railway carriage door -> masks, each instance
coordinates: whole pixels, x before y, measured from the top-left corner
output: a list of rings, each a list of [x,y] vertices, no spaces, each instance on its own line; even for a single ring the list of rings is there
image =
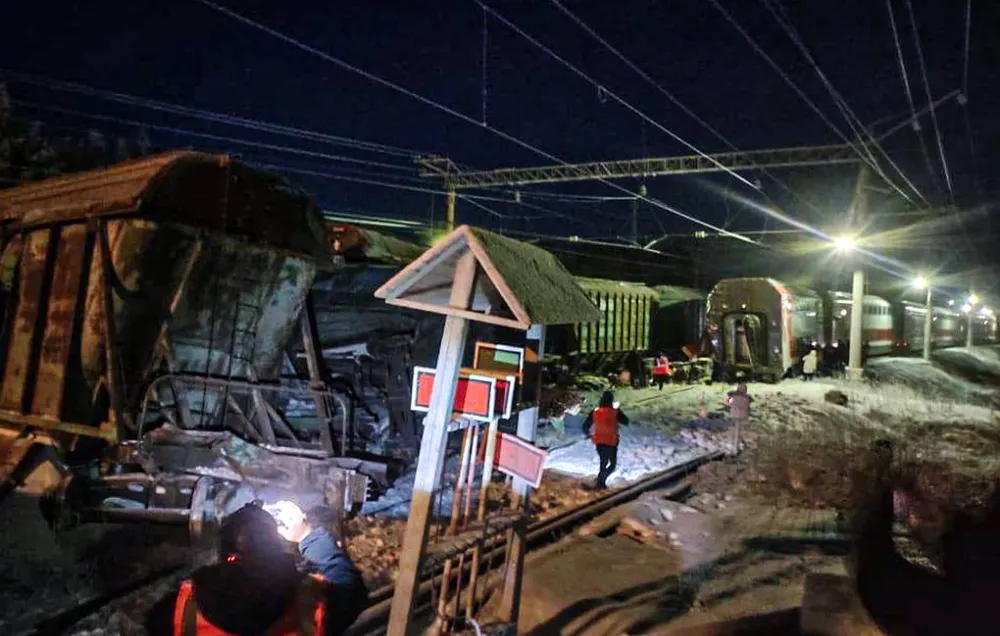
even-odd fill
[[[761,315],[749,313],[731,313],[723,317],[723,352],[727,364],[731,366],[748,368],[752,369],[759,364],[766,364],[767,358],[767,339],[766,322]]]

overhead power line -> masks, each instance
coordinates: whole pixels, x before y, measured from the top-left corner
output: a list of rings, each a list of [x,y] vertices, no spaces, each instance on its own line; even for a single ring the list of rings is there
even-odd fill
[[[874,147],[885,159],[906,184],[925,204],[930,204],[927,200],[896,162],[892,158],[852,109],[842,94],[836,88],[821,68],[807,45],[784,11],[780,0],[762,0],[772,15],[800,51],[824,86],[852,130],[856,138],[863,141],[863,147],[872,162],[878,162],[878,160],[868,147]]]
[[[28,74],[0,69],[0,76],[21,83],[85,95],[115,102],[228,125],[247,128],[262,132],[290,136],[384,154],[406,157],[413,157],[424,153],[415,150],[288,126],[260,120],[252,119],[140,97],[120,92],[101,89],[77,83],[40,77]]]
[[[341,162],[360,164],[405,171],[412,171],[412,167],[340,155],[336,155],[294,147],[206,133],[183,128],[154,124],[112,116],[85,112],[14,99],[13,104],[38,110],[68,115],[98,121],[104,121],[134,127],[205,139],[232,144],[306,156]]]
[[[937,172],[934,167],[922,133],[921,125],[917,116],[915,101],[913,97],[905,62],[898,30],[896,23],[892,0],[886,0],[888,16],[897,54],[897,58],[905,93],[913,120],[912,127],[919,143],[924,161],[930,177],[939,193],[943,192],[937,177]]]
[[[741,35],[748,44],[772,67],[785,82],[828,127],[845,143],[851,146],[861,157],[865,159],[869,166],[904,198],[908,201],[913,201],[910,195],[894,184],[878,164],[867,157],[864,149],[859,149],[853,140],[848,137],[808,96],[757,42],[735,18],[721,4],[718,0],[710,0],[713,5],[723,16]]]
[[[908,9],[918,58],[928,103],[932,103],[931,91],[915,14],[910,0],[905,0]],[[953,202],[954,196],[951,176],[944,150],[943,140],[935,111],[932,109],[930,114],[934,130],[942,166],[946,181],[950,201]]]
[[[526,32],[511,21],[487,5],[481,0],[473,0],[491,15],[548,55],[559,62],[579,77],[651,125],[662,131],[673,139],[710,162],[714,161],[712,157],[641,111],[616,93],[589,76],[583,71],[559,55],[553,50]],[[757,185],[751,182],[744,177],[727,169],[723,164],[717,164],[720,169],[729,173],[736,178],[753,189],[759,189]]]
[[[571,20],[600,43],[616,57],[683,112],[694,120],[733,151],[740,152],[740,148],[681,101],[670,91],[665,88],[641,68],[616,48],[574,13],[557,0],[550,1]],[[771,171],[765,168],[760,170],[781,188],[819,215],[823,214],[819,207],[795,191]],[[767,216],[763,222],[767,223]]]
[[[215,10],[237,21],[268,34],[289,44],[319,57],[345,70],[363,77],[379,85],[408,96],[428,106],[492,133],[525,149],[560,163],[566,163],[561,159],[489,124],[479,121],[461,112],[393,82],[387,80],[265,25],[250,19],[232,10],[208,0],[196,0],[202,4]],[[694,223],[720,232],[742,241],[757,243],[753,239],[731,232],[683,212],[657,199],[649,197],[641,197],[648,203]],[[602,182],[619,191],[632,194],[628,189],[603,179]]]

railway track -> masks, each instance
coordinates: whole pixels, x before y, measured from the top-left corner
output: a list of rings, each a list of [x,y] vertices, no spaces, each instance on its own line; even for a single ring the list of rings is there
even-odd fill
[[[149,589],[170,578],[193,569],[186,564],[178,564],[158,570],[146,576],[101,595],[97,595],[64,610],[56,612],[27,629],[17,632],[17,636],[49,636],[63,633],[112,604],[144,590]]]
[[[703,464],[722,458],[722,453],[717,452],[703,455],[663,471],[648,476],[630,485],[605,493],[582,505],[565,510],[553,516],[529,524],[527,535],[529,550],[534,551],[555,542],[576,528],[613,508],[633,500],[648,491],[676,486],[678,496],[683,492],[683,481]],[[29,628],[18,632],[18,636],[43,636],[62,633],[111,605],[150,588],[172,577],[185,573],[192,568],[186,565],[173,565],[104,594],[96,596],[64,610],[56,612]],[[348,632],[349,636],[365,636],[384,633],[388,620],[395,585],[387,585],[372,592],[369,597],[370,604]],[[421,579],[417,611],[418,615],[429,610],[433,589],[440,585],[442,568],[440,564],[427,572]],[[480,574],[502,567],[506,544],[499,538],[485,546]],[[471,560],[466,558],[464,569],[452,571],[454,577],[468,575]]]
[[[698,457],[668,469],[653,474],[620,489],[608,492],[584,504],[534,522],[528,527],[527,536],[529,551],[536,551],[555,542],[576,528],[613,508],[633,500],[648,491],[676,486],[675,496],[679,496],[684,493],[683,481],[702,465],[722,458],[722,452],[713,452]],[[384,633],[387,626],[395,585],[387,585],[372,592],[369,597],[370,604],[347,633],[350,636],[371,636]],[[415,615],[426,614],[432,607],[433,590],[441,585],[441,567],[435,567],[421,577]],[[485,547],[481,562],[486,565],[480,571],[481,578],[494,562],[502,566],[506,544],[500,541]],[[465,559],[465,568],[453,570],[452,577],[466,576],[470,569],[470,559]]]

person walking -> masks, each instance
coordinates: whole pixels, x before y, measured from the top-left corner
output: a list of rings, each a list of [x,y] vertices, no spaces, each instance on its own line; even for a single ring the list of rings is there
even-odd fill
[[[665,353],[661,352],[656,359],[653,373],[654,381],[658,386],[659,390],[662,390],[664,384],[669,382],[672,372],[668,358]]]
[[[590,413],[583,424],[583,433],[595,443],[599,461],[599,471],[594,485],[595,489],[601,490],[607,488],[607,479],[616,470],[619,439],[619,425],[629,425],[629,418],[615,404],[613,391],[605,391],[597,408]]]
[[[314,527],[298,507],[289,502],[280,502],[280,521],[257,503],[248,504],[224,520],[219,531],[218,563],[200,568],[175,591],[155,604],[146,620],[147,631],[152,635],[193,636],[262,635],[266,634],[334,636],[344,633],[367,605],[367,591],[360,573],[329,530]],[[286,550],[286,541],[297,546],[298,559]]]
[[[815,348],[811,348],[807,354],[803,358],[803,365],[802,370],[804,379],[808,381],[812,380],[817,370],[818,362],[818,355]]]
[[[733,430],[732,455],[739,454],[741,442],[741,434],[743,427],[745,427],[749,418],[750,410],[750,405],[754,399],[748,394],[747,385],[744,383],[739,383],[734,391],[730,391],[727,395],[726,402],[729,409],[729,416]]]

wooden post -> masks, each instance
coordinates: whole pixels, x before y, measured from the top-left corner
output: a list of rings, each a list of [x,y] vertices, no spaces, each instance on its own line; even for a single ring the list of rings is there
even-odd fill
[[[461,505],[461,496],[464,486],[471,456],[471,439],[472,429],[471,425],[463,430],[463,439],[458,473],[453,492],[450,520],[446,536],[454,536],[458,530]],[[450,632],[450,624],[447,615],[450,582],[453,564],[453,560],[449,558],[444,565],[441,581],[441,586],[434,631],[439,634]]]
[[[510,540],[500,612],[500,616],[510,624],[516,624],[518,619],[521,593],[524,559],[527,548],[527,515],[529,484],[520,478],[514,478],[513,484],[516,506],[519,505],[525,514],[513,527]],[[534,443],[538,420],[541,384],[541,360],[544,353],[545,326],[535,324],[527,331],[522,391],[522,408],[519,412],[517,435],[521,438]]]
[[[318,328],[316,322],[313,298],[311,292],[306,295],[306,302],[300,319],[302,337],[310,380],[310,386],[316,406],[317,418],[322,424],[320,432],[321,443],[325,452],[330,455],[334,454],[332,434],[332,418],[326,396],[322,393],[327,387],[326,382],[325,363],[320,353]],[[345,455],[347,449],[343,448],[339,449],[341,455]],[[345,431],[348,424],[345,417],[344,425]]]
[[[439,484],[447,442],[448,429],[468,328],[467,319],[450,314],[446,319],[440,347],[430,408],[424,420],[424,427],[411,504],[399,566],[399,572],[392,603],[387,633],[391,636],[407,636],[420,579],[420,571],[427,543],[430,517],[433,509],[433,494]],[[474,289],[477,261],[470,250],[459,259],[453,279],[449,304],[455,308],[464,310],[470,307]]]
[[[446,231],[450,232],[454,230],[455,224],[456,191],[454,188],[450,188],[447,193],[446,216]]]
[[[484,462],[477,513],[477,521],[482,522],[485,518],[488,495],[488,490],[492,475],[499,420],[494,419],[489,422],[488,429],[484,432],[485,438]],[[466,618],[473,618],[476,599],[476,591],[481,558],[481,546],[477,543],[472,552],[472,562],[466,609]]]

